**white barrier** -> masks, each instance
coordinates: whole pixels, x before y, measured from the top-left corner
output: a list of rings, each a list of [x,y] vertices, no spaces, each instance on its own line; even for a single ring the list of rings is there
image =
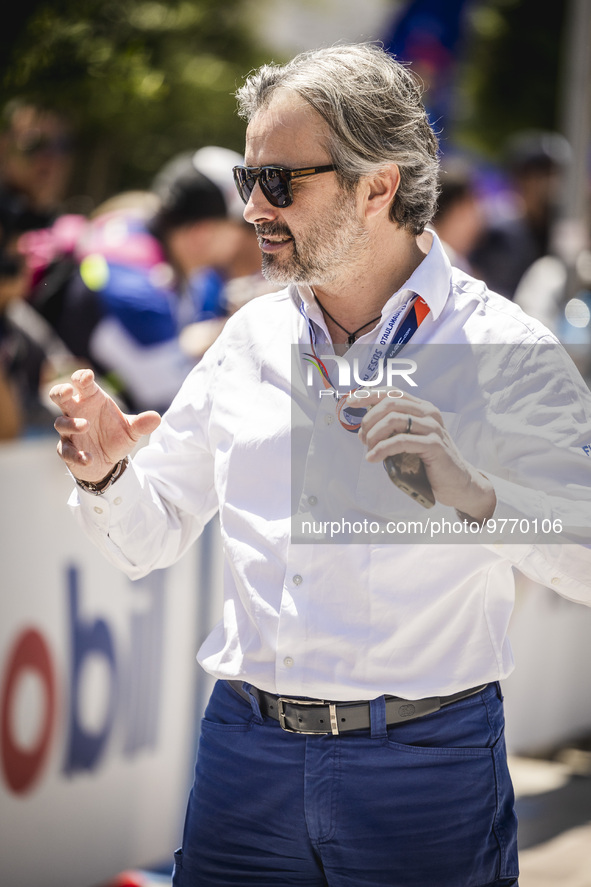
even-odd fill
[[[209,626],[210,578],[209,534],[180,564],[134,583],[108,564],[84,537],[64,505],[72,485],[56,457],[54,440],[0,446],[2,596],[0,606],[0,800],[2,824],[0,831],[0,883],[24,887],[89,887],[127,868],[170,859],[180,840],[184,807],[191,778],[198,717],[209,689],[194,658],[200,637]]]
[[[591,735],[591,608],[568,601],[552,591],[518,575],[516,603],[509,632],[515,656],[515,670],[503,684],[505,698],[507,745],[513,754],[544,753],[572,740]]]
[[[220,562],[217,526],[210,526],[198,544],[177,566],[133,583],[109,565],[83,536],[64,505],[72,485],[55,454],[54,440],[0,446],[2,596],[0,602],[0,801],[3,821],[0,830],[0,883],[24,887],[89,887],[129,867],[145,866],[170,857],[180,839],[184,806],[191,778],[197,722],[212,683],[195,663],[196,649],[220,610]],[[591,670],[591,610],[559,599],[552,591],[521,582],[511,634],[518,668],[505,683],[508,746],[512,752],[527,753],[591,731],[591,700],[588,687]]]

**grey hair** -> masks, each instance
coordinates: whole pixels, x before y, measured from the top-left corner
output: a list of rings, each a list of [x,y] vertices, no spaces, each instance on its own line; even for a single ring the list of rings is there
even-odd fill
[[[390,220],[419,235],[435,213],[438,190],[438,143],[422,101],[422,90],[418,80],[411,71],[376,44],[362,43],[303,52],[284,65],[268,64],[251,73],[236,93],[239,114],[248,121],[269,103],[274,90],[282,88],[295,92],[318,112],[329,126],[330,134],[326,147],[344,185],[352,189],[362,176],[375,174],[387,164],[396,162],[400,171],[400,185],[390,208]]]

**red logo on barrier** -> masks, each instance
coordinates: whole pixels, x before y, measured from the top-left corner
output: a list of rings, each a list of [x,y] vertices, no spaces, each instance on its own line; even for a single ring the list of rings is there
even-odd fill
[[[4,663],[0,662],[2,681],[0,700],[0,775],[13,793],[22,794],[30,790],[40,777],[47,760],[57,722],[56,701],[59,693],[65,730],[62,769],[68,775],[96,769],[103,758],[115,721],[119,719],[122,754],[129,758],[142,750],[157,748],[160,713],[161,680],[163,659],[164,593],[164,574],[160,570],[133,585],[142,605],[131,607],[128,614],[127,649],[120,643],[117,650],[114,627],[105,617],[86,616],[83,609],[78,567],[70,566],[67,571],[67,618],[69,658],[61,677],[68,680],[60,694],[57,684],[54,656],[42,632],[30,626],[19,631]],[[102,661],[107,667],[107,704],[100,723],[90,725],[84,722],[82,707],[85,696],[84,666],[91,659]],[[43,699],[36,735],[24,742],[19,735],[19,703],[23,697],[23,679],[32,674],[42,683]]]
[[[49,750],[55,711],[56,690],[54,674],[49,650],[43,637],[36,629],[29,628],[19,635],[7,663],[5,681],[2,691],[0,716],[1,728],[1,756],[2,768],[9,787],[16,793],[22,793],[28,790],[40,774]],[[30,750],[23,749],[14,737],[13,730],[14,719],[13,715],[14,701],[19,680],[28,669],[39,675],[44,685],[46,703],[43,719],[34,748]]]

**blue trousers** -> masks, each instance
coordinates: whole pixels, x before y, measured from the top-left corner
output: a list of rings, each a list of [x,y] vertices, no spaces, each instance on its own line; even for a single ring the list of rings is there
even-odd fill
[[[175,855],[173,887],[296,887],[492,887],[517,885],[517,825],[513,807],[514,798],[506,760],[502,698],[497,684],[491,684],[484,691],[427,716],[386,728],[383,696],[371,703],[372,729],[335,736],[308,736],[285,733],[276,721],[261,717],[255,698],[248,704],[225,681],[217,682],[203,719],[194,783],[188,805],[182,847]]]

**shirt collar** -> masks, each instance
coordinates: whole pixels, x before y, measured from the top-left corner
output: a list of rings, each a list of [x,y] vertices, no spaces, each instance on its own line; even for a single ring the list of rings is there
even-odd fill
[[[441,313],[448,298],[450,289],[452,270],[449,259],[442,246],[437,234],[431,229],[426,229],[426,233],[431,237],[431,244],[427,254],[404,284],[388,301],[384,307],[384,312],[392,309],[400,300],[400,295],[409,291],[421,296],[429,306],[433,319],[437,319]]]
[[[299,311],[303,308],[306,317],[314,321],[323,325],[324,319],[321,310],[316,302],[312,288],[306,284],[291,284],[289,287],[289,293]]]
[[[435,231],[429,228],[425,230],[431,238],[431,245],[425,257],[400,289],[389,298],[382,311],[382,318],[387,313],[395,310],[409,291],[418,294],[429,306],[433,319],[437,319],[441,313],[449,295],[452,271],[451,264]],[[307,316],[314,321],[322,321],[322,314],[315,300],[311,287],[305,284],[290,285],[289,290],[291,297],[299,311],[302,303]]]

